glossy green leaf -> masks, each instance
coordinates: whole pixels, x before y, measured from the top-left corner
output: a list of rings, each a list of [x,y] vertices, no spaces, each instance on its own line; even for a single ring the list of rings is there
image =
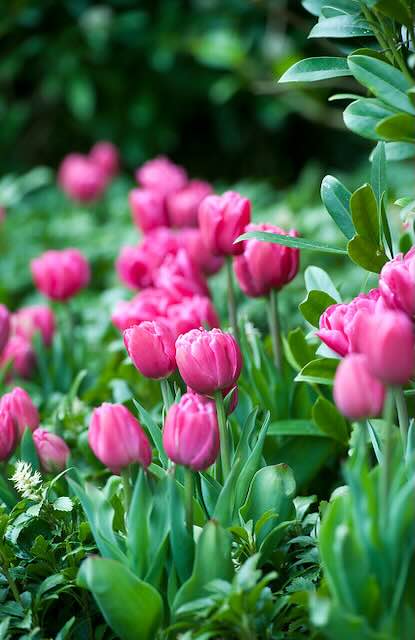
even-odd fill
[[[141,423],[145,426],[149,433],[157,450],[160,460],[164,468],[167,468],[168,462],[168,458],[164,450],[162,443],[162,433],[159,425],[155,422],[151,416],[144,408],[144,407],[133,398],[133,402],[138,412],[139,417]]]
[[[345,15],[341,15],[321,20],[310,30],[309,38],[318,38],[322,37],[327,38],[342,38],[365,37],[369,37],[373,35],[373,33],[368,22],[362,18],[357,16]]]
[[[304,8],[311,14],[318,17],[320,14],[323,3],[324,5],[324,0],[302,0],[301,3]]]
[[[314,290],[323,291],[329,295],[338,302],[341,302],[341,296],[327,272],[323,269],[314,265],[310,265],[305,270],[304,277],[307,292]]]
[[[296,63],[287,70],[279,80],[280,83],[289,82],[306,82],[317,81],[335,77],[347,76],[351,74],[349,67],[345,58],[328,57],[318,57],[305,59]]]
[[[399,161],[407,159],[415,158],[415,144],[410,143],[396,142],[386,142],[385,147],[386,157],[387,161]]]
[[[415,114],[415,108],[407,94],[412,85],[402,72],[386,62],[368,56],[351,54],[348,58],[348,63],[354,77],[377,97],[391,107],[410,114]]]
[[[355,232],[349,209],[349,205],[351,194],[341,182],[332,176],[328,175],[323,180],[321,184],[321,198],[328,212],[336,224],[342,232],[348,239],[352,238]]]
[[[185,522],[185,511],[183,499],[178,490],[176,480],[172,474],[169,479],[169,499],[170,533],[171,548],[177,573],[181,583],[185,582],[190,576],[192,571],[194,555],[194,543],[193,538],[188,531]]]
[[[387,172],[386,163],[385,142],[378,142],[371,157],[372,166],[371,167],[371,179],[370,181],[375,195],[378,208],[379,209],[384,194],[387,194]]]
[[[80,586],[91,591],[105,619],[110,627],[121,640],[154,640],[160,627],[163,617],[163,602],[159,593],[150,585],[139,579],[128,569],[119,562],[113,560],[96,557],[89,557],[82,563],[77,580]]]
[[[152,505],[152,493],[150,489],[147,473],[141,468],[140,469],[134,487],[127,519],[127,548],[131,569],[136,576],[143,579],[148,569],[149,562],[150,517]]]
[[[378,242],[380,234],[378,211],[375,195],[371,186],[366,183],[356,190],[351,196],[350,205],[354,225],[358,235],[372,242]]]
[[[343,113],[343,117],[346,127],[355,133],[363,137],[374,140],[379,140],[380,137],[376,131],[377,124],[385,118],[394,114],[394,111],[376,99],[370,98],[362,98],[353,102],[347,106]]]
[[[375,273],[379,273],[384,265],[388,260],[387,256],[381,248],[379,248],[378,244],[370,242],[368,238],[357,235],[348,244],[348,251],[350,259],[357,264],[368,271]]]
[[[292,419],[290,420],[281,420],[270,424],[268,429],[267,436],[302,436],[325,437],[328,435],[323,431],[313,422],[309,420],[304,420]]]
[[[313,290],[308,293],[307,298],[298,306],[303,316],[312,326],[317,327],[319,326],[319,319],[323,312],[330,306],[337,302],[331,296],[324,292]]]
[[[20,456],[22,460],[31,464],[34,470],[40,470],[40,464],[39,460],[34,443],[33,438],[32,432],[27,426],[24,431],[22,439],[20,445]]]
[[[239,236],[235,242],[252,239],[256,239],[261,241],[270,242],[294,248],[303,249],[323,253],[346,255],[347,252],[343,249],[329,246],[318,242],[307,240],[301,238],[267,232],[255,231],[250,232],[247,232]]]
[[[346,421],[334,405],[325,398],[320,396],[314,405],[312,411],[312,418],[318,428],[328,436],[337,441],[347,446],[349,434]]]
[[[377,0],[375,8],[387,16],[409,27],[413,26],[413,16],[411,12],[410,6],[410,2],[405,2],[405,0]]]
[[[335,373],[339,364],[339,360],[335,358],[319,358],[308,363],[294,379],[298,382],[306,382],[318,384],[332,385],[333,383]]]
[[[304,334],[301,328],[298,327],[289,333],[287,341],[287,347],[290,352],[291,359],[293,360],[292,364],[294,369],[300,369],[305,366],[308,362],[314,358],[314,350],[307,342]]]
[[[388,141],[392,141],[415,142],[415,117],[408,114],[401,113],[385,118],[378,123],[376,127],[376,131],[378,135]]]

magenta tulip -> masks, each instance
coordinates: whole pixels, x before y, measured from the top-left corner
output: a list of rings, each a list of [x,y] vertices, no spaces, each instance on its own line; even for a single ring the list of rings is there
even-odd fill
[[[209,296],[209,289],[206,280],[198,267],[191,260],[187,253],[184,249],[180,249],[176,255],[168,255],[165,259],[155,275],[154,280],[156,287],[166,290],[179,302],[184,298],[196,295]]]
[[[199,206],[203,199],[213,192],[211,185],[206,182],[198,180],[192,180],[181,190],[171,194],[167,200],[167,206],[169,215],[169,219],[172,226],[180,228],[187,227],[198,227],[198,212]]]
[[[38,289],[47,297],[53,300],[62,301],[66,301],[72,297],[88,284],[90,277],[90,270],[88,262],[81,252],[76,249],[69,248],[59,251],[51,250],[47,251],[37,258],[31,261],[31,270],[34,281]]]
[[[61,471],[67,466],[67,462],[70,452],[68,447],[63,438],[42,428],[37,428],[33,433],[33,439],[36,451],[43,470],[47,472]]]
[[[146,469],[150,464],[152,457],[151,447],[147,437],[138,421],[127,408],[119,404],[104,403],[99,407],[93,410],[88,433],[89,445],[97,458],[115,474],[119,475],[122,469],[133,463],[138,463]]]
[[[343,359],[337,369],[334,382],[334,399],[339,410],[347,417],[354,420],[358,420],[369,417],[375,417],[382,412],[385,396],[385,388],[381,382],[370,373],[366,356],[362,354],[350,354]]]
[[[43,341],[46,346],[51,344],[55,330],[55,318],[53,312],[49,307],[41,305],[35,305],[24,307],[13,314],[11,319],[12,333],[21,336],[27,340],[31,341],[35,333],[40,332]]]
[[[170,161],[167,157],[159,156],[147,162],[138,169],[135,174],[137,181],[142,187],[167,195],[184,188],[187,183],[187,176],[184,169]]]
[[[154,320],[167,317],[168,309],[172,304],[176,304],[176,300],[165,290],[151,288],[147,288],[140,292],[131,301],[122,301],[117,304],[111,316],[113,324],[121,331],[147,320]]]
[[[224,263],[224,258],[213,254],[204,243],[202,235],[199,229],[192,228],[181,229],[180,236],[180,241],[182,246],[187,252],[192,262],[199,267],[202,273],[206,275],[212,275],[218,272],[222,267]]]
[[[196,329],[202,326],[212,328],[219,327],[220,321],[212,302],[209,297],[203,296],[193,296],[195,297],[183,299],[179,304],[170,305],[167,311],[167,318],[177,338],[181,334],[186,333],[192,329]]]
[[[14,376],[18,376],[22,378],[30,378],[36,363],[36,356],[31,342],[25,338],[19,335],[14,335],[9,338],[4,349],[0,355],[0,369],[7,366],[10,369],[6,378],[9,382]]]
[[[117,147],[109,141],[100,141],[93,146],[89,154],[89,158],[97,165],[98,165],[108,179],[112,178],[119,172],[119,153]]]
[[[219,453],[219,433],[215,405],[213,401],[194,393],[185,393],[179,403],[171,406],[167,414],[163,431],[163,446],[169,458],[174,462],[188,467],[194,471],[201,471],[206,469],[214,463]]]
[[[8,459],[13,452],[17,443],[16,431],[14,422],[10,413],[5,409],[0,406],[0,461],[4,461]]]
[[[394,259],[385,264],[381,271],[379,279],[379,288],[386,306],[391,309],[403,311],[412,317],[415,315],[415,253],[413,248],[405,256],[402,254],[397,255]]]
[[[232,335],[215,328],[210,331],[202,329],[194,329],[180,336],[176,342],[176,360],[179,371],[186,384],[199,393],[209,395],[220,389],[228,389],[236,385],[242,366],[242,355],[238,343]]]
[[[58,176],[58,181],[62,189],[68,197],[78,202],[87,203],[98,199],[103,193],[107,185],[107,177],[100,166],[99,166],[89,158],[80,154],[71,154],[64,159],[59,169]]]
[[[39,425],[39,414],[37,409],[29,395],[25,390],[19,387],[15,387],[12,391],[2,396],[0,400],[0,411],[6,411],[11,417],[15,426],[17,437],[19,441],[27,427],[33,432]]]
[[[251,204],[248,199],[235,192],[230,191],[225,193],[221,196],[213,195],[206,197],[199,206],[199,224],[203,239],[206,245],[214,255],[240,255],[243,251],[243,243],[234,244],[234,242],[245,230],[250,221],[251,213]]]
[[[145,321],[139,324],[131,327],[124,332],[124,342],[129,355],[135,367],[146,377],[157,379],[162,379],[167,377],[176,369],[175,350],[175,336],[166,322],[162,320],[155,321]]]
[[[160,227],[169,227],[169,220],[165,203],[165,198],[163,194],[157,191],[146,189],[136,189],[131,190],[129,197],[129,202],[132,214],[134,224],[144,233],[146,233]]]
[[[5,305],[0,304],[0,353],[2,352],[9,338],[10,332],[10,313]]]

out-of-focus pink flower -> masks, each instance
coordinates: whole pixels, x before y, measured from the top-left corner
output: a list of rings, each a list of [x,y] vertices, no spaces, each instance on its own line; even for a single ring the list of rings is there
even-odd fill
[[[8,459],[13,452],[17,443],[16,432],[15,426],[12,417],[8,411],[0,407],[0,461],[4,461]]]
[[[188,228],[186,229],[182,229],[180,233],[180,241],[183,247],[187,252],[193,263],[196,264],[205,275],[212,275],[219,271],[223,265],[224,261],[223,256],[218,256],[213,254],[204,243],[200,229]]]
[[[91,419],[88,434],[89,445],[97,458],[115,474],[119,475],[122,469],[133,463],[138,463],[146,469],[151,462],[152,456],[151,447],[147,437],[137,419],[123,405],[117,404],[104,403],[94,410]]]
[[[32,274],[36,287],[47,297],[53,300],[65,301],[72,297],[88,284],[90,277],[90,268],[87,260],[79,250],[70,248],[59,251],[51,250],[47,251],[37,258],[31,261],[31,268]]]
[[[119,172],[119,153],[117,147],[109,141],[98,141],[92,148],[89,154],[89,158],[97,165],[100,167],[108,179],[112,178]]]
[[[167,206],[171,225],[175,227],[198,227],[198,212],[199,206],[203,199],[213,192],[211,185],[206,182],[199,180],[192,180],[181,190],[169,195],[167,201]]]
[[[10,313],[5,305],[0,304],[0,353],[2,352],[9,338],[10,332]]]
[[[12,315],[11,321],[12,333],[21,336],[30,342],[37,331],[41,333],[42,339],[45,345],[50,345],[52,341],[55,330],[55,320],[53,312],[49,307],[41,305],[34,305],[21,308]]]
[[[236,385],[242,366],[242,355],[238,343],[232,335],[215,328],[210,331],[202,329],[196,329],[180,336],[176,342],[176,360],[179,371],[185,383],[198,393],[209,395],[220,389],[228,389]]]
[[[0,355],[0,368],[8,366],[10,369],[6,377],[9,382],[15,375],[25,378],[30,378],[36,363],[36,359],[34,350],[30,341],[23,337],[18,335],[10,337],[4,349]]]
[[[66,467],[68,458],[70,454],[69,448],[65,442],[61,437],[42,428],[37,428],[33,433],[33,439],[36,450],[42,469],[47,472],[61,471]]]
[[[98,199],[103,193],[107,185],[107,177],[101,167],[89,158],[80,154],[69,154],[62,162],[58,171],[58,182],[63,191],[73,200],[81,202],[90,202]]]
[[[146,233],[160,227],[169,227],[169,220],[165,200],[165,196],[161,192],[148,189],[140,189],[136,188],[129,192],[129,202],[132,214],[134,224],[144,233]]]
[[[193,329],[204,327],[212,328],[219,327],[220,321],[212,302],[207,296],[195,296],[191,298],[184,298],[181,302],[169,306],[167,310],[167,318],[172,327],[176,337]]]
[[[170,296],[168,292],[160,289],[148,288],[142,291],[129,301],[122,301],[117,304],[112,314],[112,321],[119,330],[123,331],[129,327],[147,320],[155,320],[159,318],[165,318],[167,315],[167,311],[170,305],[176,304],[176,300]]]
[[[146,377],[157,379],[161,379],[169,376],[176,369],[175,350],[175,337],[167,323],[161,319],[156,321],[146,321],[128,328],[124,333],[124,342],[129,355],[135,367]]]
[[[336,304],[329,306],[320,318],[320,327],[316,334],[327,346],[341,356],[345,356],[348,353],[359,351],[358,344],[359,331],[358,327],[360,319],[363,315],[369,315],[375,312],[376,307],[380,299],[380,293],[378,289],[373,289],[367,294],[360,294],[353,300],[349,303]]]
[[[16,430],[16,440],[20,440],[26,428],[28,428],[33,432],[39,425],[39,414],[37,409],[29,395],[25,390],[19,387],[15,387],[12,391],[2,396],[0,400],[0,410],[8,413],[11,417]]]
[[[160,156],[148,161],[137,170],[135,175],[138,182],[143,188],[161,192],[164,196],[184,188],[188,180],[186,172],[183,168],[173,163],[167,157]]]
[[[381,413],[383,406],[385,395],[385,389],[381,382],[370,373],[366,356],[362,354],[354,354],[348,355],[342,360],[337,369],[334,382],[334,398],[337,406],[344,415],[351,419],[358,420],[369,417],[375,417]]]
[[[412,248],[405,256],[402,254],[397,255],[394,259],[386,263],[382,269],[379,278],[379,288],[386,307],[397,310],[403,311],[412,317],[415,315],[415,248]]]
[[[208,196],[204,198],[199,207],[199,224],[203,239],[205,243],[212,253],[216,255],[240,255],[243,251],[243,243],[234,244],[234,242],[245,230],[246,226],[250,223],[251,213],[251,202],[236,192],[228,191],[221,196],[215,195]]]
[[[280,289],[294,278],[298,272],[300,253],[298,249],[253,239],[244,242],[244,248],[243,253],[235,258],[234,265],[234,271],[242,291],[248,296],[252,297],[265,296],[273,289]],[[270,232],[294,237],[299,235],[294,229],[287,232],[277,226],[269,224],[249,224],[244,231],[257,231]]]
[[[170,295],[179,302],[186,297],[192,297],[195,295],[209,296],[209,291],[206,280],[198,267],[193,263],[185,250],[181,249],[174,255],[168,255],[165,259],[155,275],[154,280],[156,287],[169,291]]]
[[[163,446],[169,458],[174,462],[188,467],[195,471],[201,471],[206,469],[214,463],[219,453],[219,433],[215,405],[213,401],[194,393],[187,393],[182,396],[180,402],[171,406],[167,414],[163,431]]]

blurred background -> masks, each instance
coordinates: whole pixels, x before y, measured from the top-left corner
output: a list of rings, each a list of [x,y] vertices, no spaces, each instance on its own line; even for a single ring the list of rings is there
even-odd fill
[[[279,188],[292,183],[310,159],[324,168],[351,169],[367,151],[366,143],[343,128],[341,104],[326,102],[336,85],[355,91],[354,81],[342,78],[314,86],[277,85],[277,79],[293,62],[307,56],[333,54],[333,44],[323,40],[308,40],[307,35],[316,19],[302,8],[300,0],[115,0],[99,3],[87,0],[9,0],[1,22],[0,58],[1,172],[20,171],[41,164],[55,167],[69,150],[86,151],[98,139],[109,139],[119,145],[126,170],[131,170],[148,158],[161,153],[172,156],[175,161],[186,165],[192,173],[212,180],[220,178],[229,182],[249,177],[270,179]]]

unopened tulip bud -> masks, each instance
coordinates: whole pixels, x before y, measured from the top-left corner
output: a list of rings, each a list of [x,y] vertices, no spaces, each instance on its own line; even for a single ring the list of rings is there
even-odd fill
[[[33,439],[36,451],[43,470],[47,472],[62,471],[66,466],[70,451],[63,438],[42,428],[37,428],[33,433]]]
[[[93,411],[88,433],[89,444],[96,457],[115,474],[119,475],[122,469],[133,463],[138,463],[146,469],[150,464],[152,457],[151,447],[147,437],[138,421],[127,408],[119,404],[104,403]]]
[[[165,259],[155,275],[154,280],[156,286],[167,291],[179,302],[184,298],[197,295],[204,296],[209,296],[209,289],[205,278],[198,267],[193,263],[185,250],[181,248],[176,255],[168,255]]]
[[[223,332],[219,329],[213,329],[209,331],[202,329],[194,329],[180,336],[176,342],[176,360],[179,371],[186,384],[200,394],[213,395],[218,389],[228,389],[235,386],[240,374],[242,366],[242,355],[238,343],[231,334]]]
[[[5,305],[0,304],[0,353],[2,352],[8,340],[10,332],[10,313]]]
[[[150,378],[159,379],[168,377],[176,368],[175,351],[175,337],[172,332],[166,321],[160,320],[156,321],[146,321],[131,327],[124,332],[124,342],[129,355],[135,367],[145,376]]]
[[[188,467],[194,471],[201,471],[206,469],[214,463],[219,453],[219,432],[215,405],[213,401],[193,393],[185,393],[179,403],[171,406],[167,414],[163,431],[163,446],[169,458],[174,462]]]
[[[55,320],[53,312],[49,307],[40,305],[35,305],[24,307],[12,315],[11,322],[12,330],[13,334],[21,336],[30,342],[36,332],[40,332],[43,341],[46,346],[51,344],[55,329]]]
[[[168,291],[152,288],[146,288],[129,301],[120,301],[116,306],[111,316],[113,324],[121,331],[124,331],[131,326],[139,324],[144,321],[156,320],[160,318],[166,318],[170,306],[176,304],[176,299],[169,295]]]
[[[351,354],[341,361],[337,369],[334,382],[334,397],[337,407],[344,415],[353,420],[358,420],[369,417],[375,417],[382,412],[385,396],[385,389],[382,383],[371,374],[369,370],[367,358],[362,354]]]
[[[65,193],[72,199],[79,202],[91,202],[101,197],[107,185],[108,177],[98,165],[89,158],[80,154],[71,154],[64,159],[59,169],[58,176],[58,182]]]
[[[69,248],[64,250],[58,251],[51,250],[46,252],[37,258],[31,261],[31,269],[33,278],[37,287],[44,295],[53,300],[65,301],[72,297],[88,284],[90,277],[90,271],[88,262],[81,252],[76,249]]]
[[[13,452],[17,443],[16,430],[14,422],[9,412],[0,406],[0,461],[4,461],[8,459]]]
[[[23,378],[30,378],[36,363],[36,356],[31,342],[25,338],[19,335],[12,335],[9,339],[5,347],[0,355],[0,369],[7,366],[9,370],[6,378],[8,381],[15,376]]]
[[[207,296],[195,296],[190,298],[184,298],[179,304],[170,305],[167,311],[167,318],[174,331],[176,337],[193,329],[197,329],[201,327],[210,328],[219,327],[220,321],[212,302]]]
[[[119,155],[117,147],[109,141],[100,141],[93,146],[89,154],[89,158],[102,169],[107,178],[112,178],[119,172]]]
[[[159,227],[169,227],[169,220],[165,203],[165,198],[163,194],[157,191],[146,189],[136,189],[131,190],[129,197],[129,202],[132,214],[134,224],[144,233],[151,231]]]
[[[186,185],[183,189],[170,195],[167,200],[167,204],[169,215],[169,219],[172,226],[181,228],[188,227],[198,227],[198,212],[199,206],[203,199],[212,193],[212,187],[206,182],[198,180],[193,180]]]
[[[194,264],[198,266],[202,273],[206,275],[212,275],[218,272],[224,264],[224,260],[223,256],[214,255],[205,244],[200,230],[195,228],[187,228],[180,231],[180,242]]]
[[[25,390],[19,387],[15,387],[12,391],[2,396],[0,400],[0,411],[4,411],[10,415],[15,426],[17,437],[19,441],[27,427],[33,432],[39,425],[39,414],[37,409],[29,395]]]
[[[199,207],[199,224],[203,239],[206,245],[214,255],[240,255],[243,251],[243,243],[234,244],[234,242],[245,230],[250,221],[251,213],[251,204],[248,199],[235,192],[229,191],[220,196],[215,195],[207,196],[201,203]]]
[[[167,157],[159,156],[147,162],[136,171],[136,178],[139,184],[146,189],[152,190],[167,195],[184,188],[187,183],[187,176],[184,169],[170,161]]]

